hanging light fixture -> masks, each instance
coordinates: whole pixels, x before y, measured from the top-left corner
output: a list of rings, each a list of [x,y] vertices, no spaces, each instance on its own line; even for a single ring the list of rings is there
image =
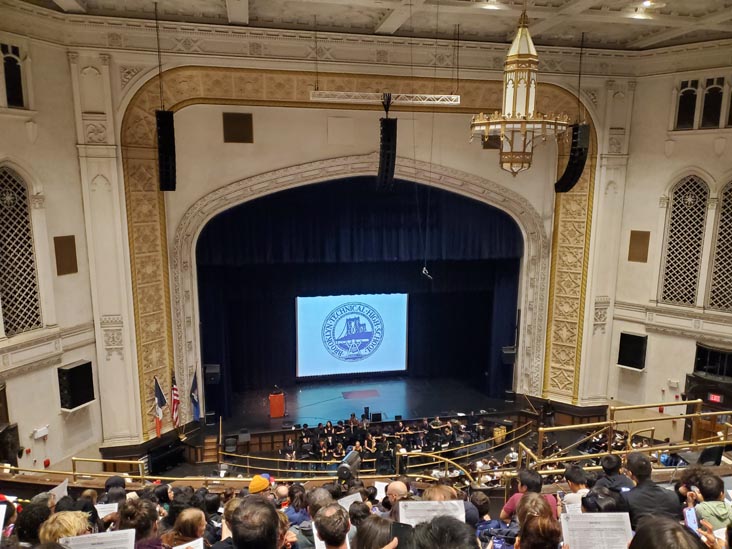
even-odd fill
[[[485,143],[493,136],[500,136],[500,149],[499,156],[501,168],[516,176],[519,172],[529,169],[531,165],[534,145],[537,139],[544,140],[548,137],[554,137],[565,132],[569,122],[569,116],[565,114],[543,114],[535,111],[538,64],[538,56],[528,29],[528,18],[525,7],[519,19],[517,31],[508,53],[504,67],[503,107],[501,112],[495,112],[488,115],[481,113],[473,116],[471,123],[471,140],[478,136]]]

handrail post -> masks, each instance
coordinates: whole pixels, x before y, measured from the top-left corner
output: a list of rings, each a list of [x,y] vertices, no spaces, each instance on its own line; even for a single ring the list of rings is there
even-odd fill
[[[217,446],[217,465],[221,465],[221,450],[223,441],[222,434],[222,416],[219,416],[219,434]]]
[[[539,427],[537,430],[538,434],[537,451],[537,457],[540,459],[544,458],[543,457],[544,435],[544,427]]]
[[[692,439],[691,443],[695,445],[698,443],[699,429],[699,425],[700,415],[702,411],[702,405],[701,401],[697,401],[694,405],[694,416],[692,419],[692,431],[691,435]]]
[[[77,479],[76,466],[76,458],[74,457],[72,457],[72,478],[75,483]]]
[[[145,477],[145,470],[144,463],[141,459],[138,462],[138,468],[140,479],[140,483],[144,485]]]

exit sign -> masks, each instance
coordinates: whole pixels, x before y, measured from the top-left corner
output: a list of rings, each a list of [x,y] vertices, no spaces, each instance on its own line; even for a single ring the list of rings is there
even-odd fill
[[[708,393],[707,401],[714,403],[720,403],[720,405],[723,401],[723,396],[720,394]]]

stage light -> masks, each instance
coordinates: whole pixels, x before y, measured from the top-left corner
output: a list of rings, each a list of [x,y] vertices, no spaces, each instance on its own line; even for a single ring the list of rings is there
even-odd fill
[[[353,478],[358,478],[358,475],[361,463],[361,458],[359,452],[353,450],[348,453],[339,465],[337,469],[337,475],[339,480],[343,481],[347,481]]]

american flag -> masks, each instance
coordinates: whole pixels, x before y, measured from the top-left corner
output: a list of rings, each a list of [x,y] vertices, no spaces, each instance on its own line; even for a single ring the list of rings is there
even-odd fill
[[[179,407],[180,403],[179,394],[174,375],[172,379],[171,398],[172,403],[171,407],[172,419],[174,427],[178,427],[180,423],[179,411]]]

